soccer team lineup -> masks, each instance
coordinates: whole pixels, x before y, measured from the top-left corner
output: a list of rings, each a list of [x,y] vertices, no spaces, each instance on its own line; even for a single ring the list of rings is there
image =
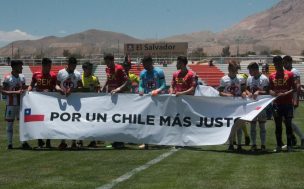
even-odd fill
[[[269,65],[265,63],[250,62],[247,67],[249,74],[239,73],[241,63],[236,59],[228,59],[225,63],[229,72],[220,78],[219,87],[206,86],[216,91],[218,97],[237,97],[255,100],[261,95],[268,95],[274,98],[255,118],[247,122],[236,117],[207,116],[203,117],[198,116],[195,121],[191,116],[173,116],[148,114],[116,113],[109,115],[105,112],[89,112],[85,113],[75,112],[50,112],[49,121],[61,120],[63,122],[79,122],[83,119],[88,122],[106,122],[110,119],[112,124],[118,123],[143,125],[179,127],[188,127],[193,126],[205,128],[216,127],[226,127],[231,128],[227,142],[228,146],[227,151],[238,152],[247,151],[242,148],[242,135],[245,134],[245,145],[250,145],[250,151],[267,151],[266,144],[266,123],[269,119],[275,122],[275,130],[276,146],[273,152],[281,152],[284,148],[288,152],[292,152],[296,146],[298,135],[300,148],[304,148],[304,138],[300,127],[293,123],[294,112],[299,105],[299,96],[301,92],[300,74],[292,65],[292,56],[274,56],[271,61],[275,68],[274,73],[269,73]],[[72,94],[80,92],[85,93],[103,93],[112,95],[125,94],[137,94],[139,98],[146,96],[156,97],[168,94],[175,97],[188,95],[194,96],[202,83],[194,71],[188,65],[188,60],[186,56],[178,56],[174,62],[176,69],[171,76],[167,76],[161,68],[154,66],[153,55],[143,56],[137,64],[131,63],[131,57],[127,54],[121,64],[115,63],[114,54],[106,53],[103,58],[105,66],[106,80],[102,86],[97,76],[93,72],[93,64],[87,60],[81,64],[82,71],[75,69],[79,63],[75,57],[69,57],[66,61],[66,65],[55,74],[52,70],[52,60],[48,58],[41,59],[41,71],[34,72],[30,84],[26,85],[25,77],[22,73],[24,63],[20,60],[11,60],[9,64],[11,68],[11,72],[5,75],[1,87],[1,91],[6,104],[5,113],[7,141],[7,149],[14,149],[13,140],[13,123],[19,119],[21,101],[20,96],[27,92],[34,91],[39,93],[50,92],[55,92],[67,98]],[[89,148],[97,148],[101,141],[94,139],[89,141],[73,139],[69,147],[64,137],[58,145],[58,150]],[[24,122],[41,121],[42,126],[44,118],[38,115],[31,115],[31,108],[24,109]],[[106,148],[125,149],[125,142],[119,141],[119,137],[114,137],[116,141],[107,141]],[[38,139],[37,148],[53,148],[50,139]],[[21,141],[21,149],[33,149],[27,141]],[[149,149],[149,141],[145,144],[138,144],[138,149]],[[139,76],[129,71],[133,66],[140,70]],[[286,129],[286,142],[282,136],[282,123]],[[260,131],[260,142],[257,142],[257,126]],[[207,66],[214,67],[211,59]],[[170,86],[165,84],[169,78]],[[181,148],[188,146],[177,146]],[[176,133],[176,138],[180,137]]]

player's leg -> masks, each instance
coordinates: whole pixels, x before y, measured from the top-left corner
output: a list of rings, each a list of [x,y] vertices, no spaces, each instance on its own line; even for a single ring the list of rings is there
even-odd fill
[[[282,112],[281,114],[280,109],[278,105],[273,105],[273,116],[275,123],[275,131],[277,146],[275,151],[278,152],[282,151],[282,120],[283,122],[282,116]]]
[[[250,124],[250,130],[251,144],[252,144],[251,149],[252,151],[256,151],[257,150],[256,141],[256,126],[257,122],[256,121],[252,121]]]
[[[14,148],[13,147],[13,126],[14,120],[13,111],[13,107],[11,106],[6,106],[5,115],[5,119],[7,123],[7,128],[6,128],[8,144],[7,148],[10,149]]]
[[[265,121],[261,121],[260,123],[259,121],[260,132],[261,146],[261,150],[264,151],[266,150],[266,126],[265,128],[266,123]]]

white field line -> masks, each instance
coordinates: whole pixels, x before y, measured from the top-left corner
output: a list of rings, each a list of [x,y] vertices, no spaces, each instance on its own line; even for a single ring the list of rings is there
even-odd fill
[[[141,166],[134,169],[117,178],[109,183],[104,185],[97,188],[95,189],[110,189],[114,187],[116,185],[122,182],[127,180],[135,174],[144,170],[150,167],[151,166],[156,164],[160,162],[161,161],[174,153],[180,149],[173,149],[163,154]]]

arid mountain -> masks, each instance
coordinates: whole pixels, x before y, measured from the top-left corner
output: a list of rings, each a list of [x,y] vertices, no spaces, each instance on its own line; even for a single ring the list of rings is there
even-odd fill
[[[178,41],[184,39],[189,39],[190,45],[189,46],[193,48],[199,47],[203,47],[205,52],[209,54],[220,54],[221,49],[226,45],[230,45],[232,53],[236,54],[237,46],[239,46],[240,53],[243,53],[247,51],[252,51],[259,52],[265,50],[273,50],[277,49],[287,54],[294,54],[292,55],[300,54],[304,47],[304,0],[282,0],[275,6],[263,12],[250,16],[239,23],[224,31],[216,34],[209,35],[204,32],[176,36],[168,38],[167,39],[171,41]]]
[[[304,49],[304,0],[281,0],[277,5],[265,11],[248,17],[239,23],[219,33],[214,33],[207,31],[178,35],[162,39],[160,41],[177,42],[189,42],[189,49],[191,50],[200,47],[209,55],[220,55],[223,48],[229,44],[231,53],[235,55],[238,48],[240,53],[244,53],[248,51],[253,51],[258,53],[262,51],[280,50],[284,53],[294,55],[299,55]],[[137,39],[123,34],[106,31],[92,30],[87,31],[63,37],[48,37],[37,40],[17,41],[13,43],[13,47],[14,54],[18,53],[27,55],[43,53],[47,55],[61,56],[64,49],[81,54],[99,54],[106,51],[116,51],[119,45],[121,53],[124,43],[131,43],[144,42],[143,40]],[[10,44],[0,49],[0,55],[4,55],[8,56],[12,54],[12,44]]]
[[[99,54],[105,52],[117,52],[118,45],[121,52],[123,48],[123,43],[138,43],[144,41],[124,34],[107,31],[102,31],[93,29],[86,31],[80,33],[69,35],[65,37],[56,37],[52,36],[43,38],[38,40],[28,40],[16,41],[0,49],[0,55],[5,56],[10,56],[13,48],[14,54],[31,55],[35,54],[35,55],[43,53],[44,55],[51,56],[62,56],[64,50],[68,50],[72,53],[78,53],[82,55]]]

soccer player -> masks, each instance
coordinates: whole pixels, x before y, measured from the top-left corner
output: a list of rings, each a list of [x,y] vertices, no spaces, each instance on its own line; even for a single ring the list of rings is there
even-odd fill
[[[52,62],[49,58],[43,58],[42,61],[42,70],[33,74],[31,83],[29,87],[28,86],[28,91],[32,91],[34,89],[39,92],[51,92],[55,91],[55,89],[57,81],[57,77],[55,73],[51,72]],[[42,148],[44,145],[45,144],[43,140],[42,139],[38,139],[38,147]],[[47,139],[46,142],[46,148],[51,148],[51,146],[50,139]]]
[[[173,73],[173,77],[171,82],[171,86],[169,92],[171,94],[175,94],[176,96],[183,95],[194,95],[195,88],[196,86],[195,73],[190,70],[187,69],[187,64],[188,62],[187,57],[183,56],[179,56],[177,59],[177,64],[176,66],[178,71],[177,71]]]
[[[59,71],[57,75],[57,79],[56,90],[59,91],[62,95],[69,96],[72,92],[76,92],[82,89],[82,87],[81,74],[76,70],[77,62],[76,58],[72,57],[68,58],[68,62],[67,66]],[[67,144],[66,144],[65,140],[62,140],[58,148],[62,150],[67,148]],[[76,140],[73,140],[72,143],[71,148],[73,149],[77,149]]]
[[[301,86],[300,73],[297,69],[292,67],[292,57],[287,55],[283,57],[283,65],[285,69],[293,73],[294,75],[294,79],[296,86],[296,92],[293,93],[293,101],[294,111],[299,105],[299,97],[301,90]],[[294,123],[292,123],[292,128],[295,133],[300,137],[301,141],[301,148],[303,148],[304,150],[304,136],[299,127]],[[296,138],[293,134],[292,138],[293,142],[291,143],[294,145],[296,145]]]
[[[107,79],[101,91],[108,92],[112,94],[125,92],[124,91],[128,83],[128,77],[125,72],[122,66],[114,63],[114,55],[110,54],[106,54],[104,57],[104,60],[107,67],[106,70]],[[112,147],[117,149],[124,148],[124,143],[122,142],[113,142],[112,145]]]
[[[218,89],[219,91],[220,96],[231,97],[237,97],[242,96],[243,98],[246,97],[246,83],[244,78],[238,75],[237,76],[238,68],[238,63],[234,60],[229,60],[228,67],[228,75],[223,76],[220,81],[220,85]],[[233,143],[233,139],[235,135],[235,132],[237,132],[237,149],[238,151],[242,151],[241,143],[242,137],[242,132],[241,125],[244,125],[244,121],[239,120],[235,122],[235,126],[232,128],[231,133],[229,139],[229,145],[228,150],[233,152],[234,148]]]
[[[140,74],[139,91],[139,95],[141,95],[151,93],[152,96],[157,96],[160,92],[164,91],[166,86],[165,77],[163,70],[159,68],[155,68],[153,65],[153,60],[151,56],[145,56],[142,60],[143,65],[144,69]],[[143,144],[138,147],[141,149],[148,149],[148,145],[147,144]]]
[[[250,75],[250,76],[247,80],[247,88],[246,92],[248,97],[255,99],[260,95],[265,95],[268,93],[269,89],[269,82],[268,77],[267,77],[259,72],[259,67],[258,63],[254,62],[253,62],[249,64],[247,68],[248,68]],[[250,132],[252,141],[251,151],[256,151],[257,150],[256,139],[256,129],[257,121],[258,121],[260,129],[261,149],[263,151],[267,150],[266,149],[265,143],[266,145],[266,133],[265,124],[267,119],[266,110],[264,109],[251,123],[251,128]]]
[[[83,71],[82,75],[82,79],[83,91],[86,92],[95,92],[99,93],[100,91],[100,85],[98,77],[94,76],[93,73],[93,64],[89,62],[84,62],[82,66]],[[89,147],[95,148],[97,147],[96,142],[94,139],[93,142],[92,140],[88,146]],[[82,141],[79,141],[79,144],[82,145]]]
[[[23,62],[19,60],[12,60],[11,62],[11,66],[12,70],[11,73],[5,76],[3,82],[2,94],[7,96],[6,97],[6,105],[5,118],[7,122],[7,130],[8,144],[7,148],[9,149],[13,149],[13,124],[15,119],[19,119],[20,103],[20,95],[27,89],[26,85],[26,81],[24,76],[22,73],[23,66]],[[26,142],[22,142],[22,149],[31,149],[30,145]]]
[[[249,145],[250,143],[250,139],[246,125],[246,123],[242,128],[243,134],[244,132],[245,140],[245,145]],[[246,84],[246,81],[248,77],[249,76],[245,73],[240,73],[238,72],[237,74],[238,76],[243,78]],[[237,62],[238,67],[238,71],[241,70],[241,66],[239,62]]]
[[[136,91],[136,89],[134,88],[138,87],[139,81],[139,77],[133,73],[129,72],[130,68],[131,70],[132,65],[130,61],[124,61],[123,63],[123,67],[129,79],[129,82],[127,86],[126,87],[126,91],[133,93],[137,92]]]
[[[93,74],[93,64],[89,62],[84,62],[82,66],[83,71],[82,75],[82,79],[83,91],[86,92],[100,92],[100,83],[98,77]]]
[[[159,68],[155,68],[153,65],[153,61],[151,56],[145,56],[142,60],[143,65],[144,69],[140,74],[139,93],[141,95],[151,93],[152,95],[156,95],[162,91],[164,91],[166,86],[165,80],[165,76],[163,70]]]
[[[122,66],[114,63],[114,55],[110,54],[106,54],[104,57],[104,59],[106,66],[107,66],[106,71],[107,78],[105,83],[101,91],[106,92],[108,92],[112,94],[123,92],[125,88],[128,83],[128,78]]]
[[[273,61],[275,68],[276,72],[272,73],[269,77],[270,87],[270,95],[276,97],[273,103],[273,115],[276,127],[275,133],[276,135],[277,146],[275,150],[277,152],[282,152],[282,122],[284,116],[285,122],[287,141],[287,150],[288,152],[292,151],[292,129],[293,107],[293,93],[296,89],[293,73],[283,69],[283,60],[280,55],[273,57]]]

